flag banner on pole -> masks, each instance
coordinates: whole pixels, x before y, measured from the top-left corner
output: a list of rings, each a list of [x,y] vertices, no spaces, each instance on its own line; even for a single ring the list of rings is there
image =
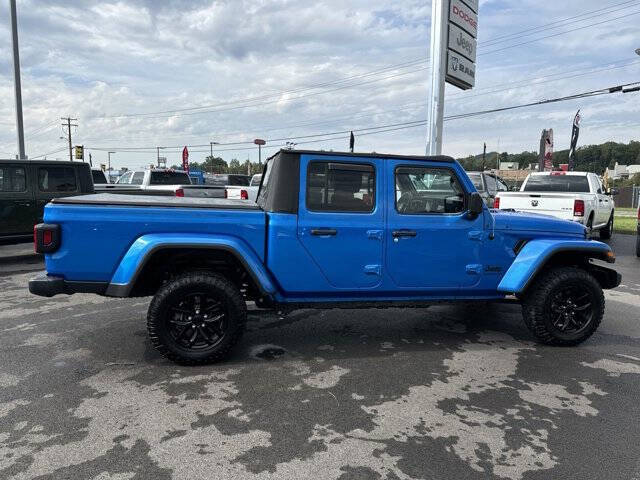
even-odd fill
[[[573,171],[575,163],[575,153],[579,136],[581,116],[580,115],[580,111],[579,109],[574,118],[572,130],[571,142],[569,152],[569,170]]]
[[[353,132],[354,131],[351,131],[350,136],[350,152],[354,153],[355,138]]]
[[[553,128],[546,131],[545,139],[544,162],[544,171],[551,171],[553,168]]]

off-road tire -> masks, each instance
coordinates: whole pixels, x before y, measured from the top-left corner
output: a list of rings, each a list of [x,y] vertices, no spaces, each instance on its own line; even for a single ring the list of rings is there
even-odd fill
[[[607,225],[600,230],[600,238],[604,240],[607,240],[611,238],[613,233],[614,220],[614,216],[613,211],[607,224]]]
[[[588,339],[598,328],[604,315],[605,301],[602,289],[596,279],[589,273],[583,269],[572,267],[557,267],[540,276],[528,290],[523,299],[522,309],[525,324],[539,342],[546,344],[560,346],[571,346],[579,344]],[[576,287],[589,293],[591,301],[592,317],[590,321],[583,330],[572,334],[567,334],[560,331],[553,325],[550,303],[555,293],[561,289],[568,287]]]
[[[240,339],[244,330],[247,314],[246,304],[240,291],[235,285],[223,277],[212,273],[197,272],[184,274],[174,279],[160,288],[152,300],[148,310],[147,321],[147,327],[150,340],[156,349],[164,356],[172,361],[184,365],[200,365],[214,363],[225,359]],[[196,351],[192,351],[180,345],[171,335],[171,308],[176,305],[179,300],[196,291],[203,292],[216,298],[222,304],[226,314],[225,318],[227,322],[223,337],[218,344]]]

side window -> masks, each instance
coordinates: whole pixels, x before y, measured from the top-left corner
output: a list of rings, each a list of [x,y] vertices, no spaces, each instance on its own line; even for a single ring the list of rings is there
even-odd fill
[[[76,178],[74,169],[71,167],[39,167],[38,172],[38,182],[39,190],[43,192],[71,192],[77,190]]]
[[[25,168],[9,166],[7,167],[0,168],[0,191],[5,192],[24,192],[27,190],[26,175]]]
[[[133,185],[141,185],[143,184],[144,176],[144,172],[135,172],[133,175],[130,183]]]
[[[414,167],[398,167],[395,172],[396,194],[396,210],[401,214],[452,214],[464,212],[465,207],[465,198],[464,191],[452,170],[440,168]],[[422,188],[415,188],[416,183]]]
[[[321,162],[310,162],[307,173],[306,200],[307,209],[311,211],[356,212],[373,212],[375,204],[375,170],[373,166],[365,164],[356,164]]]

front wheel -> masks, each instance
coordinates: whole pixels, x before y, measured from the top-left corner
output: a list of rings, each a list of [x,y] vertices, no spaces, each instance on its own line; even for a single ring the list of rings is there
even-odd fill
[[[605,301],[602,289],[594,277],[585,270],[573,267],[562,267],[553,269],[539,278],[527,293],[523,302],[523,317],[528,328],[539,341],[546,344],[565,346],[577,345],[590,337],[598,328],[603,318]]]
[[[173,361],[181,364],[192,365],[212,363],[224,359],[241,337],[246,319],[246,305],[241,293],[233,283],[218,275],[203,273],[189,273],[176,278],[162,287],[153,298],[148,310],[147,325],[149,336],[154,346],[161,354]]]

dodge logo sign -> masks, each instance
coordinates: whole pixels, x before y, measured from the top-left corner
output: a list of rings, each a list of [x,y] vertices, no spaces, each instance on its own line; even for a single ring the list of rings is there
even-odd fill
[[[531,203],[532,207],[537,207],[539,205],[539,201],[537,200],[532,200]]]

